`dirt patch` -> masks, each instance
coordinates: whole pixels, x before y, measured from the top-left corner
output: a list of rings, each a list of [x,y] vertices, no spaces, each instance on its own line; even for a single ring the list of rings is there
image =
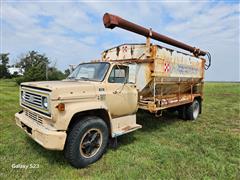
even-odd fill
[[[230,132],[232,134],[234,134],[239,135],[240,133],[240,128],[233,128],[235,129],[231,129]]]

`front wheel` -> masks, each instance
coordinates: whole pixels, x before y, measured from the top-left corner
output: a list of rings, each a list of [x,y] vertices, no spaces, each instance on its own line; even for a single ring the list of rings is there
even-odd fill
[[[107,146],[108,140],[108,128],[105,122],[101,119],[100,118],[91,116],[92,117],[86,117],[82,120],[77,123],[70,131],[67,138],[65,149],[65,156],[66,158],[73,167],[80,168],[85,167],[90,164],[98,160],[103,154]]]

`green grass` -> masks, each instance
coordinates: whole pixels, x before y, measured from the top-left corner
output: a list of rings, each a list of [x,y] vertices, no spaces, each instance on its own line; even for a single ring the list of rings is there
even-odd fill
[[[143,125],[143,128],[135,132],[119,137],[119,147],[115,150],[110,148],[99,161],[84,169],[73,169],[65,160],[62,152],[46,150],[32,140],[21,130],[15,125],[14,114],[20,110],[18,96],[18,87],[12,80],[0,80],[0,112],[1,140],[0,148],[1,158],[1,166],[0,179],[33,179],[33,178],[46,179],[50,178],[59,179],[156,179],[239,179],[240,146],[239,105],[240,84],[234,83],[206,83],[205,90],[205,98],[203,104],[203,112],[197,121],[187,121],[179,120],[176,115],[166,114],[160,118],[156,118],[149,113],[143,112],[138,112],[138,123]],[[39,168],[33,169],[16,169],[12,168],[12,164],[22,164],[26,165],[35,164],[39,164]]]

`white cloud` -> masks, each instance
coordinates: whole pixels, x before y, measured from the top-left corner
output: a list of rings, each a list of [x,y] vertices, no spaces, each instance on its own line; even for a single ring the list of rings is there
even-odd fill
[[[18,55],[34,49],[47,54],[62,69],[67,68],[68,64],[75,64],[79,62],[83,59],[95,59],[100,57],[101,51],[112,46],[123,43],[145,42],[145,38],[135,34],[120,29],[106,30],[102,23],[102,16],[105,12],[109,12],[130,20],[146,27],[151,27],[156,31],[160,33],[172,36],[172,37],[211,52],[213,56],[213,65],[207,73],[207,80],[239,80],[239,4],[228,4],[221,2],[214,3],[205,1],[173,2],[162,1],[149,3],[145,2],[115,2],[111,3],[105,2],[84,2],[80,3],[76,2],[60,3],[47,2],[27,3],[10,3],[4,2],[2,7],[3,11],[2,17],[3,23],[2,31],[4,36],[1,39],[3,43],[2,51],[10,52],[12,58],[16,59]],[[47,27],[41,26],[40,16],[46,16],[53,17]],[[226,75],[219,75],[219,71],[228,66]]]
[[[174,8],[174,17],[175,21],[166,26],[166,29],[170,32],[183,40],[186,39],[187,42],[193,45],[197,44],[199,48],[200,47],[204,50],[210,51],[212,55],[212,67],[206,72],[208,80],[239,80],[239,13],[239,6],[235,4],[229,4],[219,3],[212,5],[207,5],[203,10],[199,9],[195,9],[197,13],[191,13],[191,10],[188,17],[188,11],[186,10],[184,16],[179,16],[182,8]],[[189,9],[190,7],[186,8]]]
[[[207,2],[205,1],[185,1],[177,3],[174,0],[173,2],[169,1],[163,1],[162,3],[164,7],[169,14],[169,16],[170,16],[176,20],[183,20],[191,18],[197,14],[204,10],[207,5]]]

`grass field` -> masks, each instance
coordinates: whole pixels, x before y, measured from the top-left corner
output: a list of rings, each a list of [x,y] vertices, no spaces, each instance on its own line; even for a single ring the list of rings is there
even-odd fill
[[[203,104],[203,112],[197,121],[187,121],[179,120],[176,115],[166,114],[160,118],[156,118],[150,114],[143,112],[138,112],[138,123],[143,125],[142,129],[119,138],[119,147],[116,149],[109,149],[103,157],[96,163],[84,169],[73,169],[65,160],[62,152],[46,150],[32,140],[21,130],[15,125],[14,114],[20,109],[18,101],[18,87],[12,80],[0,80],[0,115],[1,137],[0,151],[1,155],[1,166],[0,179],[20,179],[18,178],[31,179],[35,178],[42,179],[75,179],[79,178],[86,179],[224,179],[240,179],[239,167],[240,159],[240,131],[239,116],[240,100],[239,96],[240,92],[240,84],[234,83],[206,83],[205,90],[205,98]],[[39,168],[17,169],[11,167],[15,164],[30,165],[38,164]]]

